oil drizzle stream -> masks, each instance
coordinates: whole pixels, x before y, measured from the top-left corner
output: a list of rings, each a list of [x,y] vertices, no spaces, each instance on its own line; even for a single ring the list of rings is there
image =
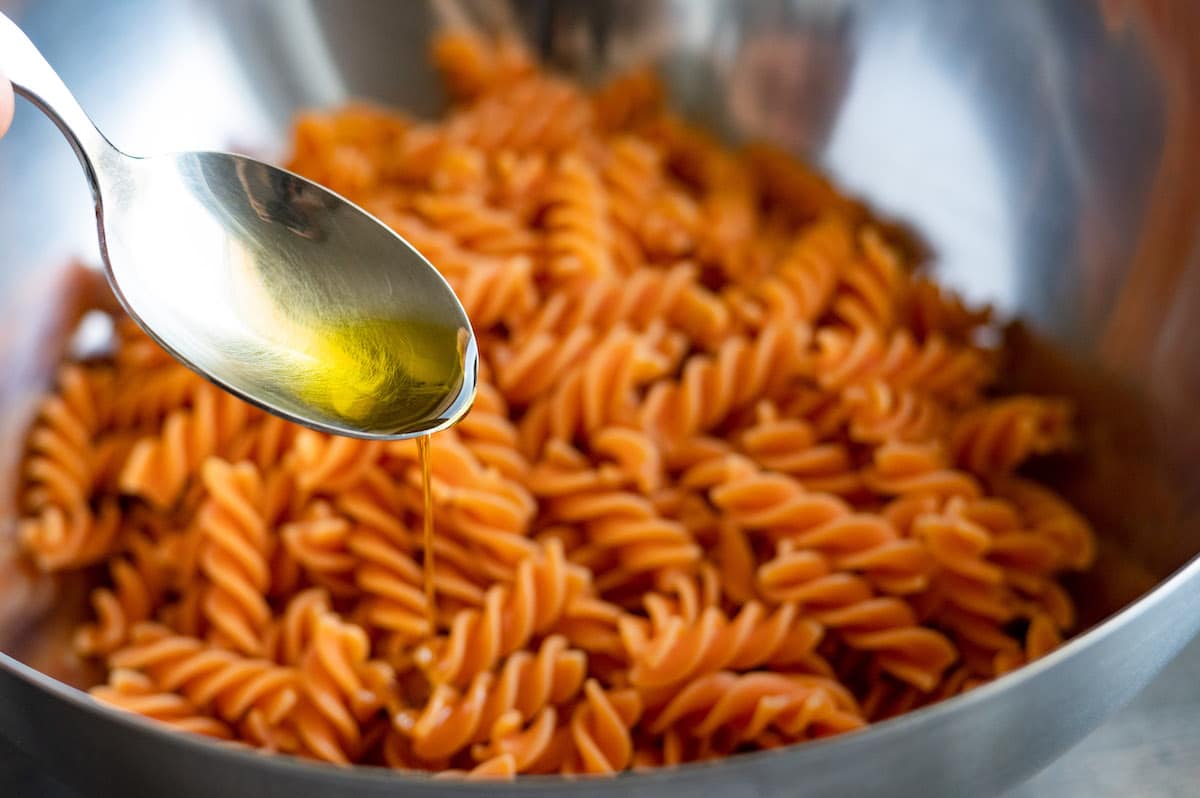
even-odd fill
[[[431,470],[431,435],[423,435],[416,439],[420,466],[422,474],[423,504],[423,573],[428,619],[431,631],[436,631],[436,601],[434,579],[434,561],[433,538],[434,527]]]

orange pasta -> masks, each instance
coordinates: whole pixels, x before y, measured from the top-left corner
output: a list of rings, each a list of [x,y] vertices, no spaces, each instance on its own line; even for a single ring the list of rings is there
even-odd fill
[[[1090,566],[1096,546],[1086,520],[1052,491],[1015,473],[1027,461],[1072,445],[1072,409],[1064,399],[997,395],[991,319],[937,286],[867,212],[806,166],[768,146],[733,151],[664,110],[662,88],[648,71],[620,78],[594,93],[540,71],[519,44],[459,32],[436,42],[435,55],[455,102],[444,122],[430,124],[366,106],[299,119],[290,167],[347,194],[411,240],[449,280],[470,314],[482,352],[478,401],[462,423],[434,439],[430,468],[435,527],[432,564],[422,562],[423,494],[416,444],[341,439],[293,426],[226,395],[171,360],[127,319],[118,319],[112,356],[64,365],[30,432],[20,488],[21,542],[42,570],[99,569],[93,617],[76,632],[77,651],[108,666],[95,698],[179,729],[340,764],[367,763],[472,778],[508,778],[524,773],[604,773],[702,760],[838,734],[972,689],[1054,649],[1072,629],[1074,610],[1059,575]],[[434,607],[423,589],[423,567],[431,567]]]

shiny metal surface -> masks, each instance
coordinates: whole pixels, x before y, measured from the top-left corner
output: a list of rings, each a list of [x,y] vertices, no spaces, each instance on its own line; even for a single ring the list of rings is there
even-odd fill
[[[1003,793],[1001,798],[1129,798],[1133,796],[1159,798],[1194,798],[1200,778],[1200,692],[1195,689],[1200,680],[1200,640],[1194,640],[1135,700],[1104,722],[1095,732],[1032,779]],[[46,798],[85,798],[91,794],[66,787],[51,771],[41,767],[0,737],[0,794]]]
[[[134,794],[340,796],[471,794],[685,795],[994,795],[1030,776],[1087,734],[1152,679],[1200,628],[1200,430],[1192,419],[1200,384],[1200,340],[1192,320],[1200,305],[1200,86],[1200,7],[1191,0],[1066,0],[1054,3],[833,0],[657,0],[520,4],[512,15],[493,13],[499,3],[468,4],[478,20],[522,26],[556,65],[589,79],[646,59],[658,65],[687,113],[737,138],[764,134],[811,156],[886,215],[912,227],[943,279],[1023,319],[1008,332],[1014,351],[1006,377],[1012,386],[1064,391],[1079,400],[1085,430],[1080,452],[1042,469],[1089,514],[1102,540],[1097,569],[1071,584],[1087,632],[1041,662],[956,700],[839,739],[708,765],[567,785],[555,780],[505,785],[462,784],[363,769],[347,771],[251,754],[169,734],[95,706],[76,690],[43,674],[80,682],[79,663],[63,656],[58,621],[83,610],[79,585],[48,583],[16,567],[0,571],[0,732],[44,766],[92,792]],[[294,110],[361,95],[433,114],[439,101],[424,45],[438,21],[427,4],[339,0],[86,3],[46,0],[22,5],[18,18],[113,135],[131,146],[170,135],[179,147],[225,147],[278,154]],[[13,147],[0,144],[0,465],[11,469],[35,394],[50,375],[80,280],[60,264],[65,255],[94,256],[87,229],[33,224],[81,197],[71,154],[45,122],[19,108]],[[178,110],[164,119],[143,111],[158,102]]]
[[[372,438],[407,438],[440,430],[460,419],[474,399],[477,358],[473,335],[464,311],[445,280],[418,252],[378,220],[335,194],[294,174],[243,156],[214,152],[193,152],[137,158],[120,152],[100,133],[40,53],[12,21],[0,14],[0,67],[16,89],[56,123],[76,151],[94,195],[102,256],[117,296],[133,317],[180,361],[243,398],[290,419],[326,431]]]

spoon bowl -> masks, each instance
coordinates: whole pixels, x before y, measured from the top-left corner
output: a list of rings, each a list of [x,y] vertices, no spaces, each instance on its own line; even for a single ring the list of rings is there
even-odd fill
[[[376,218],[336,194],[295,174],[243,156],[209,151],[138,158],[120,152],[100,134],[32,44],[12,22],[0,14],[0,67],[12,80],[15,88],[51,117],[72,143],[93,188],[103,258],[113,289],[130,315],[178,360],[229,391],[275,414],[322,431],[367,438],[404,438],[432,433],[455,423],[469,408],[475,393],[477,351],[467,315],[446,281],[415,249]]]

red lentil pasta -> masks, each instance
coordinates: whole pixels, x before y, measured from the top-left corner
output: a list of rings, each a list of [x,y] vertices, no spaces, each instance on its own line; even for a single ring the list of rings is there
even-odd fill
[[[118,318],[112,356],[64,364],[30,434],[20,493],[23,545],[46,572],[101,567],[106,577],[92,595],[95,617],[76,634],[78,652],[108,665],[96,699],[186,731],[341,764],[364,763],[492,778],[524,773],[602,773],[700,760],[838,734],[969,690],[1052,650],[1073,625],[1072,603],[1056,577],[1093,561],[1093,536],[1084,518],[1050,490],[1014,473],[1026,460],[1071,446],[1071,405],[1060,398],[996,395],[991,319],[935,285],[882,226],[805,165],[763,145],[734,151],[671,115],[652,76],[639,71],[591,92],[537,69],[519,45],[462,34],[443,37],[433,51],[455,101],[444,121],[430,124],[364,105],[299,118],[290,166],[359,202],[418,246],[457,289],[476,327],[482,359],[479,398],[469,416],[432,445],[436,607],[422,590],[420,473],[414,444],[340,439],[293,426],[228,396],[169,359],[126,318]]]

